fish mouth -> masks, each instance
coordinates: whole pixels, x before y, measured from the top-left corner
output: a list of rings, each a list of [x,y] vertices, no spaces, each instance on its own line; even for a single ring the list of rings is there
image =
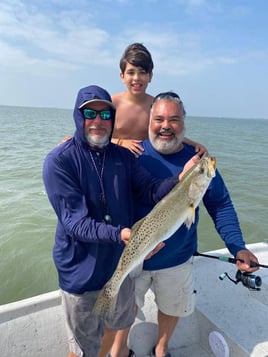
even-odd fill
[[[211,164],[214,170],[216,170],[216,158],[214,157],[210,157]]]
[[[207,176],[210,178],[215,176],[216,164],[216,158],[211,156],[209,157],[208,158],[208,167]]]

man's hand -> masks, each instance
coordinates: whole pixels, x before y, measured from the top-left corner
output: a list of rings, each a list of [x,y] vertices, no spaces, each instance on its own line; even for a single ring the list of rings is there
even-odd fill
[[[194,155],[189,161],[187,161],[183,168],[182,173],[181,171],[178,177],[180,181],[181,180],[187,171],[193,166],[200,161],[200,157],[199,154]]]
[[[241,250],[237,253],[236,258],[237,260],[236,265],[238,269],[239,270],[249,272],[253,272],[259,269],[258,267],[250,267],[250,261],[252,261],[256,263],[259,263],[257,257],[252,253],[248,250]]]
[[[196,143],[195,147],[195,151],[201,158],[204,157],[208,156],[208,152],[205,146],[201,145],[203,144]]]
[[[123,242],[127,245],[129,242],[129,241],[131,234],[131,229],[127,228],[123,228],[121,231],[121,238]],[[165,243],[161,242],[145,257],[145,259],[149,259],[161,249],[165,246]]]
[[[131,229],[127,228],[123,228],[121,231],[121,240],[127,245],[129,241],[131,233]]]

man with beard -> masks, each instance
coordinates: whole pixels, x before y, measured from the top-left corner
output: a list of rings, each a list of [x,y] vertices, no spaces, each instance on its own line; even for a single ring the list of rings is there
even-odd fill
[[[139,163],[130,151],[111,142],[116,110],[108,92],[102,88],[92,85],[79,90],[73,113],[76,129],[73,137],[50,152],[45,159],[43,170],[43,178],[48,197],[58,219],[53,252],[54,261],[57,269],[66,323],[70,351],[68,357],[87,357],[98,356],[104,331],[114,331],[130,327],[135,318],[134,281],[127,276],[121,287],[118,296],[115,317],[103,320],[92,313],[92,309],[101,289],[114,273],[123,250],[129,239],[133,222],[133,199],[139,197],[146,204],[155,205],[178,181],[178,174],[165,180],[154,179]]]
[[[158,309],[158,340],[150,356],[161,357],[171,357],[168,345],[171,336],[181,316],[188,316],[194,311],[195,303],[195,296],[193,284],[193,255],[197,250],[197,229],[199,217],[199,210],[197,207],[195,215],[195,221],[188,230],[184,224],[168,239],[164,242],[165,246],[148,260],[144,261],[142,273],[136,278],[135,286],[136,304],[141,308],[144,304],[144,297],[148,289],[152,288]],[[191,161],[195,160],[195,148],[183,142],[185,131],[185,109],[180,97],[174,92],[159,93],[154,99],[150,110],[149,139],[142,143],[143,151],[138,160],[153,176],[164,179],[177,172],[178,168],[186,170],[192,165]],[[246,248],[236,213],[227,189],[220,174],[216,170],[216,175],[212,180],[203,198],[204,205],[215,225],[216,230],[233,256],[237,259],[237,268],[242,271],[253,272],[258,268],[250,268],[250,261],[258,262],[257,258]],[[136,221],[146,215],[154,207],[150,205],[144,205],[141,201],[137,201],[135,207],[135,217]],[[128,351],[122,332],[121,345],[116,340],[111,350],[111,357],[117,356],[118,351]]]

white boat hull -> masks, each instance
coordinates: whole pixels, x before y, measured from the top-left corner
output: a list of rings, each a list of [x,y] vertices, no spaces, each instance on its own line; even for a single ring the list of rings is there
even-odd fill
[[[226,272],[234,278],[236,271],[235,265],[208,258],[196,257],[194,265],[195,269],[196,309],[191,316],[181,319],[170,341],[171,357],[206,357],[210,356],[223,357],[268,357],[268,269],[261,269],[254,274],[261,276],[262,280],[261,291],[250,291],[241,284],[235,285],[226,278],[222,280],[218,279],[221,273]],[[67,357],[68,351],[59,290],[28,299],[0,306],[0,325],[1,357]],[[151,350],[155,343],[157,336],[156,308],[153,295],[150,290],[146,297],[146,303],[144,309],[140,311],[130,333],[129,340],[129,345],[136,353],[137,357],[145,357]],[[268,264],[268,244],[259,243],[247,246],[256,254],[261,264]],[[209,253],[217,255],[228,254],[227,250],[220,250]],[[209,344],[209,335],[211,339]]]

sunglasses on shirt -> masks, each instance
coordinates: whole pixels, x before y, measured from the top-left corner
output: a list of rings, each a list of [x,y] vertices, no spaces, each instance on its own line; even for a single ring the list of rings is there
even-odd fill
[[[96,118],[98,114],[99,114],[102,120],[110,120],[112,118],[112,114],[111,110],[101,110],[99,111],[91,109],[83,109],[84,118],[87,119],[92,120]]]

